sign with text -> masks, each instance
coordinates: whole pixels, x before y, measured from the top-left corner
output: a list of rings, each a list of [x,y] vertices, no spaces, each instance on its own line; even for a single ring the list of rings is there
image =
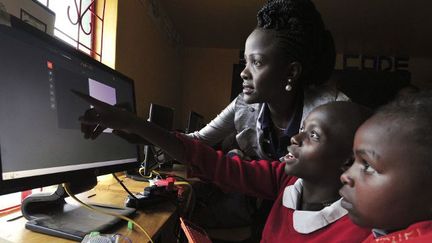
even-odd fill
[[[342,70],[357,70],[380,71],[408,71],[409,65],[409,57],[403,56],[387,56],[379,55],[375,56],[371,55],[353,54],[342,54],[341,66]]]

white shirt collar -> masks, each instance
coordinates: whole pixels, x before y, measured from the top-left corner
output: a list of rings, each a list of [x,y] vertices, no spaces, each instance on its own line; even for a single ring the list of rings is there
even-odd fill
[[[341,199],[326,207],[319,211],[310,211],[296,210],[297,204],[300,196],[303,189],[302,179],[298,179],[294,184],[289,186],[284,189],[283,200],[283,206],[295,210],[293,214],[293,226],[295,230],[299,233],[306,234],[313,232],[322,228],[334,222],[342,217],[347,214],[347,211],[341,207]]]

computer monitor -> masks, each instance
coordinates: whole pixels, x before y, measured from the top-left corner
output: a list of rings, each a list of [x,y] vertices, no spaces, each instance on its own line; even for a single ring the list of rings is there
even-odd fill
[[[204,121],[204,117],[200,114],[194,111],[190,111],[188,122],[186,130],[186,133],[191,133],[199,130],[205,126]]]
[[[148,120],[153,123],[158,125],[159,126],[168,130],[172,130],[173,129],[174,119],[174,109],[170,107],[165,106],[153,103],[151,103],[150,106],[149,112],[149,116]]]
[[[143,144],[142,149],[143,153],[142,157],[144,158],[141,164],[141,167],[137,170],[130,170],[126,171],[126,175],[130,178],[141,181],[147,181],[152,178],[150,176],[152,171],[159,167],[169,164],[170,160],[164,152],[159,148],[148,142],[145,144]],[[150,104],[148,121],[153,123],[167,130],[173,130],[174,118],[174,109],[170,107],[165,106],[153,103]]]
[[[161,127],[171,131],[173,130],[174,118],[174,109],[170,107],[165,106],[153,103],[150,104],[149,116],[148,120],[153,123],[157,124]],[[143,170],[143,175],[150,175],[151,171],[158,167],[160,164],[168,162],[166,155],[161,149],[155,146],[151,145],[144,145],[144,160],[142,164]]]
[[[96,176],[139,167],[138,148],[115,135],[108,129],[95,140],[85,140],[80,130],[79,116],[91,106],[72,93],[71,89],[77,90],[111,104],[126,103],[135,111],[134,85],[132,80],[118,72],[96,61],[87,55],[11,16],[9,22],[1,21],[0,26],[0,174],[0,195],[35,188],[62,183],[69,183],[75,194],[96,185]],[[86,232],[80,231],[82,222],[92,222],[98,231],[113,223],[113,219],[104,215],[91,217],[97,217],[98,223],[90,220],[91,211],[81,212],[85,219],[67,221],[72,213],[66,217],[61,216],[75,209],[64,203],[63,187],[59,187],[56,194],[46,197],[34,196],[23,202],[22,209],[24,215],[28,220],[26,227],[36,231],[58,235],[69,239],[80,240]],[[128,209],[119,211],[126,213],[132,212]],[[95,228],[88,228],[88,232]]]

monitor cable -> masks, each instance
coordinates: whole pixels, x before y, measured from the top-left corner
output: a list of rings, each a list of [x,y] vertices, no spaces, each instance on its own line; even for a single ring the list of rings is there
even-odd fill
[[[127,188],[124,184],[115,174],[116,173],[112,173],[113,176],[125,191],[133,198],[137,200],[138,200],[136,196],[128,189]]]

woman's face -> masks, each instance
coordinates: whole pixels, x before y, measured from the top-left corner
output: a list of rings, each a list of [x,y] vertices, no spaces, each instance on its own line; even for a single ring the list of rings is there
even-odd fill
[[[287,95],[288,93],[285,89],[289,78],[291,78],[289,68],[290,64],[285,56],[284,58],[282,52],[278,46],[278,42],[273,31],[259,29],[255,29],[249,36],[245,44],[245,54],[246,66],[240,75],[243,80],[243,90],[244,98],[247,103],[259,103],[270,102],[271,100],[279,98],[283,95]]]

